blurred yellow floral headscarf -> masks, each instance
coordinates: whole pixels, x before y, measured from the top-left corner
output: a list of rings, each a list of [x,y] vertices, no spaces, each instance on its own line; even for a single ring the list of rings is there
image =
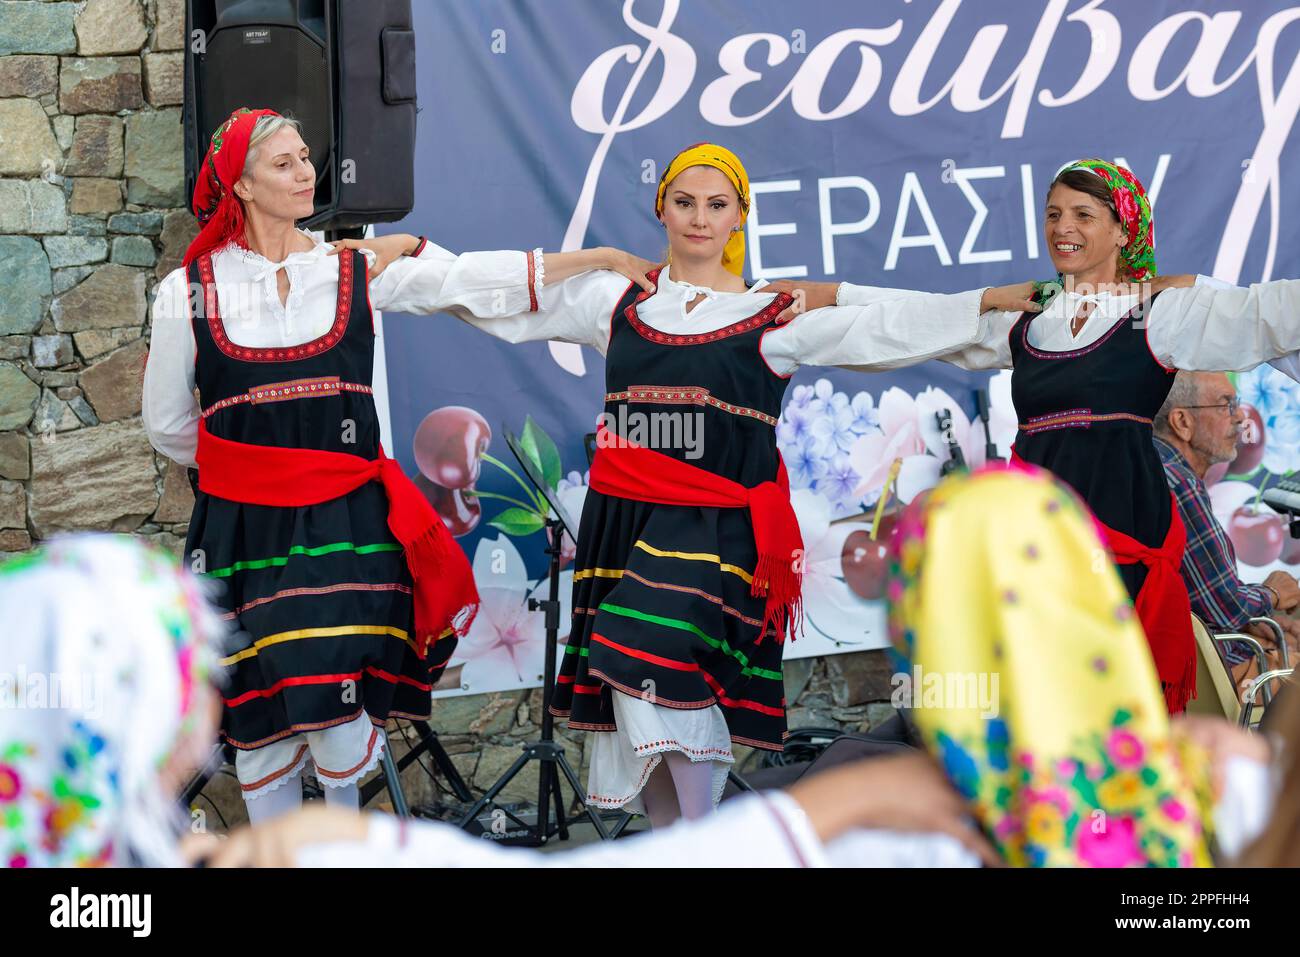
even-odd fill
[[[902,515],[895,538],[888,587],[890,633],[899,652],[909,660],[916,723],[926,743],[1001,854],[1012,866],[1202,866],[1211,864],[1201,821],[1209,821],[1207,767],[1203,754],[1176,746],[1148,646],[1129,600],[1084,505],[1047,474],[1017,470],[990,471],[950,478]],[[986,687],[992,695],[973,696],[971,687]]]
[[[740,161],[731,151],[712,143],[700,143],[683,150],[673,159],[660,178],[657,191],[655,210],[657,216],[662,214],[667,186],[678,175],[686,169],[697,166],[713,167],[724,173],[738,193],[741,210],[739,231],[731,233],[724,249],[722,265],[735,275],[743,275],[745,251],[744,226],[750,207],[750,195],[748,174]]]

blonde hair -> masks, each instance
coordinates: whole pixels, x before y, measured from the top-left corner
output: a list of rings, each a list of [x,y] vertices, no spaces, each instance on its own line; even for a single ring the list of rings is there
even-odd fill
[[[241,175],[247,174],[255,161],[258,150],[262,142],[281,130],[287,128],[293,128],[301,137],[302,127],[299,121],[289,116],[279,115],[263,115],[257,119],[249,140],[249,145],[245,160],[244,168]]]

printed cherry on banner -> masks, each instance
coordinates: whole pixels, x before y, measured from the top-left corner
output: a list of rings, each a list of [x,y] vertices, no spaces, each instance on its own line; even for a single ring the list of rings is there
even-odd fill
[[[1255,569],[1265,569],[1279,561],[1291,565],[1300,564],[1300,542],[1290,536],[1287,520],[1262,502],[1263,491],[1292,476],[1300,466],[1300,384],[1270,366],[1263,365],[1249,372],[1233,375],[1245,420],[1235,459],[1226,466],[1213,466],[1206,477],[1216,518],[1227,531],[1240,564],[1252,570],[1246,580],[1256,580],[1261,576]]]
[[[475,529],[481,517],[480,493],[475,490],[482,462],[492,436],[488,423],[477,411],[463,406],[445,406],[429,413],[416,429],[413,441],[414,457],[420,472],[414,481],[441,517],[453,536],[462,536]]]
[[[548,584],[545,578],[529,579],[522,553],[512,540],[526,538],[544,529],[548,506],[544,498],[521,473],[487,451],[492,434],[482,416],[470,409],[449,406],[430,413],[416,431],[416,458],[422,473],[418,483],[457,536],[474,528],[481,516],[480,502],[499,503],[501,509],[485,523],[500,534],[480,539],[473,553],[472,564],[481,599],[480,613],[452,656],[449,671],[456,671],[459,692],[471,693],[538,686],[541,676],[545,637],[544,616],[528,609],[528,598],[541,596]],[[519,434],[521,451],[571,516],[580,516],[589,478],[573,470],[565,476],[556,443],[528,416]],[[504,493],[475,490],[483,463],[503,472],[513,484]],[[560,575],[561,641],[567,640],[573,572],[569,567]],[[570,564],[577,548],[567,533],[562,543],[561,562]],[[472,505],[472,518],[463,518],[457,509]]]

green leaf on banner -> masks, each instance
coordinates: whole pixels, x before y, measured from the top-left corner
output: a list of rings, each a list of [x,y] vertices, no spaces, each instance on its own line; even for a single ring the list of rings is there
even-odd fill
[[[516,507],[512,507],[504,511],[487,524],[509,535],[521,537],[532,534],[540,530],[544,525],[544,520],[537,512]]]
[[[526,419],[521,439],[521,445],[525,453],[537,468],[551,490],[556,488],[562,475],[561,459],[555,443],[535,422],[529,414]]]

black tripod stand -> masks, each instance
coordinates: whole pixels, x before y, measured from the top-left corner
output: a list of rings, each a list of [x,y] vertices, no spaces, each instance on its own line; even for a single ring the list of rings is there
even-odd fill
[[[543,845],[554,835],[567,841],[568,830],[560,784],[561,773],[580,800],[585,795],[577,774],[567,759],[563,746],[554,741],[554,719],[550,711],[556,674],[556,658],[560,621],[559,585],[562,543],[566,529],[576,541],[576,527],[522,452],[513,433],[507,429],[504,433],[508,445],[528,478],[549,503],[554,516],[546,519],[550,542],[546,552],[550,557],[548,577],[548,597],[543,600],[529,598],[529,611],[543,611],[545,615],[545,642],[541,734],[538,740],[525,744],[519,757],[458,822],[465,829],[531,761],[540,761],[536,824],[530,825],[506,811],[496,816],[489,837],[537,846]],[[584,800],[584,811],[602,840],[611,838],[601,818]],[[509,833],[504,825],[506,816],[514,821],[518,828]],[[556,821],[552,827],[550,809],[553,799]]]

